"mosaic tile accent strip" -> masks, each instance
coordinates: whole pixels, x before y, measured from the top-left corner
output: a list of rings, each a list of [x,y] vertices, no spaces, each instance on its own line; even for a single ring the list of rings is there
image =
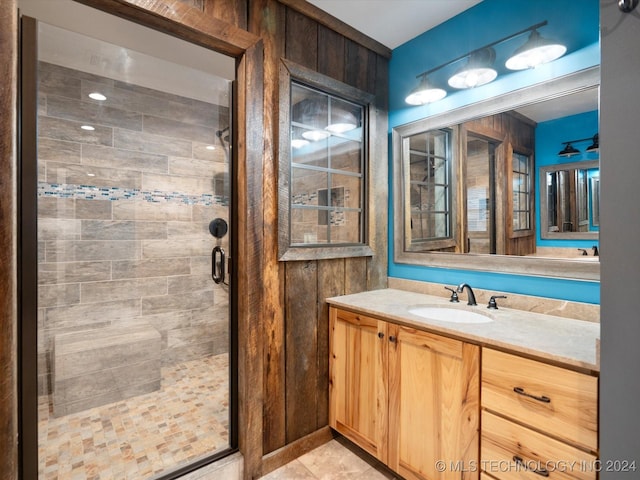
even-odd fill
[[[39,478],[49,480],[142,480],[179,467],[227,447],[229,440],[229,425],[228,354],[220,354],[163,368],[162,388],[158,391],[57,418],[52,417],[52,405],[48,396],[39,397]]]
[[[62,184],[56,184],[44,182],[38,182],[38,197],[68,198],[92,200],[108,200],[112,201],[125,200],[135,200],[153,203],[168,203],[188,205],[197,205],[210,206],[214,205],[229,206],[229,197],[209,194],[191,195],[179,192],[170,192],[142,190],[134,188],[108,187],[100,187],[88,185]]]

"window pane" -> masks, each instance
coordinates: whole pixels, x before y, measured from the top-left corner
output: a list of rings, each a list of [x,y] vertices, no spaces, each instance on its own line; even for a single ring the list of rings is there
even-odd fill
[[[412,242],[433,239],[440,239],[450,237],[451,233],[450,216],[451,201],[449,184],[451,163],[449,142],[450,138],[449,132],[444,130],[435,130],[414,135],[405,139],[405,153],[409,158],[409,183],[408,187],[411,212],[411,220],[410,225]]]
[[[331,145],[330,149],[331,163],[331,169],[343,170],[355,173],[362,173],[362,144],[359,142],[348,140],[343,138],[331,137]]]
[[[513,192],[512,203],[513,218],[512,227],[514,231],[527,230],[531,229],[531,218],[530,197],[532,184],[530,175],[531,167],[531,161],[528,156],[514,152],[513,157],[512,178],[513,176],[512,185]]]
[[[291,158],[290,199],[291,245],[363,243],[364,236],[362,227],[364,180],[364,150],[363,146],[364,118],[364,107],[341,98],[292,82],[291,95]]]
[[[321,171],[292,167],[291,192],[291,202],[292,206],[297,206],[301,205],[308,206],[318,206],[318,191],[321,189],[326,189],[328,185],[328,173],[325,171]]]

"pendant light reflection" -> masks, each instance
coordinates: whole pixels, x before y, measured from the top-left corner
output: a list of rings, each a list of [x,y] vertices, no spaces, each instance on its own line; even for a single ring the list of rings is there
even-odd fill
[[[359,124],[359,120],[353,112],[353,106],[336,98],[330,98],[330,115],[329,124],[324,128],[332,133],[342,134],[355,129]]]
[[[489,83],[497,77],[497,71],[492,67],[495,60],[495,50],[492,48],[486,48],[481,50],[473,52],[470,56],[467,64],[460,68],[453,76],[449,78],[448,83],[451,87],[459,89],[472,88]]]
[[[426,74],[421,76],[420,83],[415,87],[405,99],[405,102],[411,105],[422,105],[434,102],[443,98],[448,94],[445,90],[437,87],[429,81]]]
[[[533,30],[525,44],[518,48],[510,58],[506,61],[505,66],[511,70],[522,70],[530,68],[534,68],[542,64],[550,62],[559,58],[565,53],[567,49],[564,45],[550,41],[542,37],[537,30]]]
[[[574,155],[580,154],[579,150],[572,146],[571,142],[567,142],[565,145],[564,149],[563,149],[559,152],[558,153],[559,156],[567,157],[568,158]]]
[[[311,93],[311,95],[294,104],[292,108],[292,121],[304,126],[303,128],[296,128],[298,132],[292,139],[292,147],[300,148],[311,142],[315,142],[323,140],[334,134],[340,135],[355,129],[359,127],[361,113],[360,109],[356,112],[353,105],[335,98]]]
[[[558,153],[559,156],[566,157],[568,158],[572,156],[581,154],[581,151],[573,146],[574,143],[578,143],[582,142],[591,141],[592,143],[586,148],[586,152],[590,153],[599,151],[599,134],[597,133],[592,137],[580,139],[573,140],[565,142],[560,142],[566,146],[560,151]]]
[[[592,144],[585,150],[588,152],[592,152],[599,151],[599,135],[597,132],[592,138]]]
[[[291,147],[294,149],[299,149],[309,144],[310,142],[305,139],[295,138],[291,140]]]

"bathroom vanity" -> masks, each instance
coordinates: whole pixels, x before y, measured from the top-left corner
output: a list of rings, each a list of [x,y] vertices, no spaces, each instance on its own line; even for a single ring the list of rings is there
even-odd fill
[[[596,479],[598,450],[597,394],[599,371],[596,348],[600,324],[505,308],[487,310],[486,305],[471,306],[450,303],[446,298],[392,289],[386,289],[330,298],[330,394],[329,425],[407,479],[561,479]]]

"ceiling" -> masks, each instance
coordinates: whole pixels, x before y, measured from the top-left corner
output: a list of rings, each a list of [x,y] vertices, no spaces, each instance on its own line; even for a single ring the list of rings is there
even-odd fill
[[[307,0],[307,1],[353,27],[387,47],[393,49],[480,2],[482,0]]]

